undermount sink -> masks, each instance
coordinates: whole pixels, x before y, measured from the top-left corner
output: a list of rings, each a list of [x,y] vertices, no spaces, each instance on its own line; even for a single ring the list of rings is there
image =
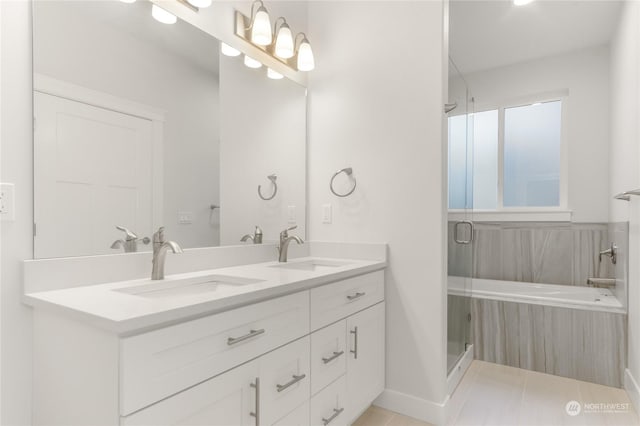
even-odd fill
[[[240,286],[262,282],[263,280],[247,278],[216,275],[205,276],[185,279],[174,280],[150,281],[143,284],[137,283],[131,286],[115,289],[112,291],[153,299],[179,296],[200,294],[228,289],[236,288]]]
[[[330,260],[312,259],[311,260],[288,262],[270,266],[276,268],[291,269],[296,270],[315,271],[325,269],[329,269],[349,265],[350,262]]]

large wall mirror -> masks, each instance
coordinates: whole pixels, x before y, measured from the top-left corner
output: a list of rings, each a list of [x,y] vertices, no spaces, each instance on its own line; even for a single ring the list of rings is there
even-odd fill
[[[306,211],[306,88],[286,79],[267,79],[266,70],[245,68],[241,57],[220,56],[220,41],[179,19],[175,25],[162,24],[151,18],[151,3],[142,0],[132,4],[114,1],[34,1],[33,8],[34,96],[34,215],[35,219],[34,258],[116,254],[126,250],[151,251],[148,240],[157,228],[164,225],[166,237],[188,248],[241,244],[240,238],[259,226],[264,232],[263,242],[275,241],[283,227],[298,225],[298,234],[304,236]],[[127,233],[115,227],[125,228],[138,237],[136,244],[125,244]]]

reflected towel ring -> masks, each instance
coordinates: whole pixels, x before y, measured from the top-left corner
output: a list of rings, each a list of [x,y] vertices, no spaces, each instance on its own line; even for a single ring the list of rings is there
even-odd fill
[[[346,197],[352,194],[355,190],[357,185],[357,181],[353,175],[353,171],[351,167],[347,167],[337,171],[332,177],[330,181],[330,189],[333,194],[339,197]],[[340,194],[335,191],[333,187],[334,180],[340,173],[344,173],[348,176],[352,178],[353,182],[353,186],[351,190],[344,194]]]
[[[272,199],[276,196],[278,188],[276,183],[277,175],[273,174],[266,177],[272,182],[274,188],[273,191],[272,195],[268,197],[263,196],[261,192],[261,185],[258,186],[258,194],[261,199],[267,201]]]

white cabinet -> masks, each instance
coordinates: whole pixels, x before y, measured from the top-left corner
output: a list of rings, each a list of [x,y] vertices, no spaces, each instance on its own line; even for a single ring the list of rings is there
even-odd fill
[[[349,352],[347,359],[347,385],[349,397],[349,418],[358,415],[384,390],[385,378],[385,303],[380,303],[353,315],[347,319],[348,344]]]
[[[332,383],[321,391],[311,399],[310,418],[309,424],[313,426],[344,426],[348,425],[350,420],[347,408],[348,403],[347,386],[345,375]]]

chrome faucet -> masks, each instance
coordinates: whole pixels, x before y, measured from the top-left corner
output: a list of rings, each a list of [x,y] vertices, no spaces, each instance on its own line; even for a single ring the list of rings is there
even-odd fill
[[[153,255],[152,280],[160,280],[164,279],[164,272],[166,253],[170,248],[174,254],[184,253],[182,249],[176,242],[170,241],[165,241],[164,236],[164,227],[160,227],[157,232],[153,236]]]
[[[607,256],[611,258],[611,262],[615,265],[617,262],[617,253],[618,247],[613,243],[612,242],[610,248],[599,252],[599,262],[603,261],[602,260],[602,256]]]
[[[279,250],[279,262],[287,262],[288,250],[289,243],[293,240],[300,244],[304,243],[303,239],[297,236],[289,236],[287,232],[297,228],[297,225],[283,230],[280,234],[278,252]]]
[[[245,242],[250,239],[251,241],[252,239],[253,244],[262,244],[263,234],[263,232],[260,227],[256,225],[255,230],[253,235],[249,234],[244,235],[241,239],[240,242]]]
[[[139,239],[137,235],[128,229],[124,227],[120,226],[116,226],[116,230],[117,229],[125,233],[125,240],[119,239],[113,242],[110,249],[116,249],[123,248],[125,253],[133,252],[137,252],[138,246],[139,241],[146,245],[150,243],[150,239],[147,237],[142,238],[144,239]]]

